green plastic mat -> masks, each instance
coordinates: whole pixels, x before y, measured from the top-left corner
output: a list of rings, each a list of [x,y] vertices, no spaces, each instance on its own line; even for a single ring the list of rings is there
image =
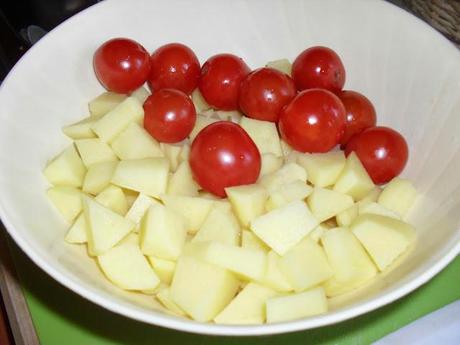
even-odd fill
[[[140,323],[109,312],[87,301],[54,281],[29,260],[16,246],[12,245],[12,253],[39,338],[42,345],[105,345],[112,344],[135,345],[147,344],[164,345],[172,344],[199,345],[262,344],[266,345],[281,344],[289,345],[298,344],[357,345],[368,344],[426,314],[460,298],[460,256],[430,282],[404,298],[378,310],[339,324],[312,330],[281,335],[262,337],[213,337],[184,333]]]

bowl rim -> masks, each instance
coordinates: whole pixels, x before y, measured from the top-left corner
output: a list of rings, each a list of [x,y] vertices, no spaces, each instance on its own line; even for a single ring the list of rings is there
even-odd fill
[[[386,294],[370,300],[359,302],[352,306],[322,315],[286,322],[258,325],[225,325],[199,322],[191,320],[168,315],[154,310],[149,311],[132,306],[118,303],[82,285],[78,281],[55,268],[16,231],[14,225],[9,221],[4,204],[0,197],[0,218],[6,230],[18,246],[34,263],[60,284],[82,297],[114,313],[148,324],[196,334],[230,336],[248,336],[269,335],[301,331],[335,324],[364,314],[382,307],[410,293],[427,282],[448,265],[460,252],[460,242],[451,245],[447,253],[440,257],[426,270],[416,278],[412,279]],[[50,39],[65,26],[69,25],[74,19],[85,15],[96,7],[107,6],[117,1],[105,1],[95,4],[67,19],[52,30],[24,54],[13,67],[0,85],[0,95],[14,74],[15,70],[30,53],[39,47],[46,41]],[[434,31],[442,41],[460,54],[455,45],[439,32],[419,18],[392,3],[382,0],[372,0],[376,3],[384,3],[388,6],[396,8],[400,11],[405,13],[408,19],[423,25],[426,30]]]

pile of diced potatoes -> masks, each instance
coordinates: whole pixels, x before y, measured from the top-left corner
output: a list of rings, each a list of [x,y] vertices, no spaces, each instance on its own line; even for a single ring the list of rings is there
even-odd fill
[[[324,313],[328,310],[328,298],[351,292],[367,283],[387,268],[415,242],[415,230],[404,219],[416,196],[416,191],[409,181],[397,177],[383,188],[375,186],[355,154],[346,158],[341,151],[318,154],[305,154],[294,151],[279,138],[275,124],[243,117],[237,112],[211,111],[196,91],[192,96],[199,115],[190,140],[174,145],[157,143],[143,128],[143,102],[149,93],[142,88],[128,96],[104,93],[89,103],[91,116],[77,123],[64,127],[63,132],[74,141],[46,166],[44,174],[52,186],[46,194],[69,225],[65,238],[68,243],[87,246],[88,255],[93,257],[106,277],[119,288],[147,294],[161,302],[171,313],[200,321],[227,324],[256,324],[286,321]],[[239,122],[255,142],[262,156],[262,172],[256,184],[227,188],[228,198],[219,199],[201,190],[192,177],[188,161],[191,140],[208,124],[223,119]]]

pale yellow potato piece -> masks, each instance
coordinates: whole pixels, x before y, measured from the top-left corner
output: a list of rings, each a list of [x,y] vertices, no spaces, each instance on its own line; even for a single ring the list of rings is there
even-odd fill
[[[260,180],[260,184],[266,188],[270,192],[276,191],[281,187],[292,182],[301,181],[306,184],[307,178],[307,174],[304,168],[299,165],[295,163],[287,163],[279,169],[273,173],[263,176]]]
[[[280,59],[268,62],[266,65],[266,67],[272,68],[291,76],[292,65],[288,59],[282,58],[284,59]]]
[[[411,207],[414,203],[417,195],[417,191],[409,180],[403,179],[396,177],[391,181],[387,184],[379,196],[378,203],[383,206],[390,210],[395,212],[401,216],[401,217],[405,217],[407,213]]]
[[[103,162],[92,164],[88,169],[83,182],[82,190],[87,193],[95,195],[101,192],[105,188],[109,185],[116,167],[118,163],[117,161],[110,161],[106,162]]]
[[[174,195],[193,196],[197,196],[199,195],[198,191],[200,188],[193,178],[191,169],[188,161],[184,161],[179,164],[176,171],[172,175],[169,180],[167,191],[167,194]]]
[[[82,244],[87,242],[87,238],[86,221],[83,213],[80,213],[68,231],[65,237],[65,241],[68,243],[77,244]]]
[[[125,215],[128,210],[128,205],[126,197],[123,191],[120,187],[113,185],[109,185],[95,197],[95,200],[104,206],[123,216]]]
[[[153,198],[146,195],[140,192],[138,196],[124,217],[133,221],[136,225],[139,224],[142,218],[146,212],[152,205],[157,205],[161,203]]]
[[[104,115],[113,109],[123,101],[125,100],[127,96],[122,94],[119,94],[111,92],[105,92],[90,101],[88,105],[89,110],[92,117],[100,117]]]
[[[270,251],[270,248],[250,230],[243,230],[241,233],[241,245],[242,247],[256,250],[260,250],[267,253]]]
[[[140,104],[144,104],[145,100],[152,94],[143,86],[141,86],[130,94],[130,96],[136,98],[139,102]]]
[[[119,160],[110,147],[110,146],[96,138],[93,139],[86,139],[76,140],[75,143],[81,158],[85,166],[89,167],[94,164],[104,162],[115,161]]]
[[[170,285],[175,271],[176,263],[175,261],[171,260],[164,259],[153,256],[147,256],[148,259],[155,272],[162,282],[168,285]]]
[[[346,161],[344,153],[341,151],[331,151],[333,152],[308,154],[308,153],[298,155],[297,162],[306,169],[308,176],[308,180],[314,185],[318,187],[325,187],[334,185],[343,169]]]
[[[220,121],[220,120],[221,119],[208,117],[198,114],[196,118],[195,126],[189,136],[190,140],[193,141],[198,134],[202,129],[215,122]]]
[[[353,199],[351,196],[325,188],[315,187],[307,199],[307,203],[311,211],[316,218],[321,222],[333,217],[342,212],[353,206]]]
[[[281,186],[277,189],[271,192],[265,206],[266,206],[267,211],[283,206],[293,201],[299,200],[303,200],[308,197],[311,193],[313,188],[302,181],[299,180],[292,182]]]
[[[273,251],[269,251],[267,255],[267,266],[266,270],[265,275],[261,283],[279,292],[289,292],[294,290],[292,286],[287,279],[287,277],[282,273],[280,269],[279,262],[281,257]]]
[[[56,187],[52,187],[47,190],[47,195],[50,200],[66,221],[70,223],[78,216],[82,209],[82,197],[83,193],[78,189],[74,187],[62,186],[58,186]]]
[[[187,147],[187,145],[171,144],[161,143],[160,146],[163,152],[165,157],[168,159],[171,172],[175,172],[181,160],[180,157],[181,151]]]
[[[226,188],[225,190],[234,212],[243,227],[247,227],[252,220],[264,213],[265,209],[265,202],[268,196],[267,191],[261,186],[257,184],[252,184]]]
[[[239,245],[240,228],[237,220],[234,215],[230,212],[223,210],[215,205],[209,213],[201,227],[192,240],[192,243],[211,241],[215,241],[235,246]]]
[[[261,154],[271,153],[278,157],[283,156],[279,137],[277,128],[275,123],[267,121],[263,121],[249,118],[245,116],[241,118],[240,125],[247,133],[251,138],[254,142],[258,148]]]
[[[271,153],[267,153],[262,155],[261,156],[261,170],[259,175],[259,179],[263,176],[273,173],[282,167],[283,163],[283,161],[282,157],[278,157]]]
[[[156,295],[156,297],[163,305],[165,307],[170,311],[180,316],[184,316],[187,314],[172,300],[171,295],[170,289],[169,287],[165,287],[161,289],[160,289]]]
[[[95,138],[96,134],[92,131],[91,127],[99,118],[95,116],[91,116],[79,121],[63,127],[62,130],[65,135],[74,140],[81,139]]]
[[[197,88],[192,92],[191,96],[197,113],[199,114],[211,108],[211,107],[206,101],[198,88]]]
[[[77,187],[82,187],[83,182],[86,171],[86,169],[78,153],[73,144],[71,144],[56,157],[48,163],[43,173],[49,182],[54,185]]]
[[[400,220],[401,216],[397,213],[375,202],[361,203],[360,201],[358,204],[359,214],[375,214],[389,217]]]
[[[358,215],[359,213],[359,203],[355,203],[350,207],[343,211],[336,214],[336,221],[339,227],[348,227]]]

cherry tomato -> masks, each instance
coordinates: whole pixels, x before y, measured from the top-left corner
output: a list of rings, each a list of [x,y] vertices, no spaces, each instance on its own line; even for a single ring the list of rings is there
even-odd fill
[[[323,88],[335,92],[339,91],[343,88],[345,81],[345,68],[339,56],[332,50],[326,47],[316,46],[304,50],[295,60],[292,66],[292,77],[299,91],[300,90],[315,88]]]
[[[180,142],[186,138],[190,133],[194,126],[196,118],[196,111],[192,101],[186,94],[178,90],[172,89],[162,89],[155,92],[147,98],[143,105],[144,109],[144,127],[154,138],[161,142],[170,143]]]
[[[408,146],[402,135],[396,131],[390,128],[378,126],[366,129],[362,132],[352,137],[346,146],[345,153],[347,156],[353,151],[356,153],[372,179],[377,184],[382,184],[387,182],[402,172],[408,160]]]
[[[93,65],[96,76],[101,83],[107,90],[124,94],[130,93],[140,87],[147,79],[150,69],[149,55],[145,48],[134,40],[123,38],[114,38],[101,45],[96,51],[93,58]]]
[[[191,169],[194,178],[203,189],[220,197],[225,197],[226,193],[224,189],[228,187],[255,183],[259,175],[261,167],[261,156],[255,144],[246,132],[237,124],[227,121],[220,121],[209,125],[199,132],[192,144],[189,159]]]
[[[200,65],[197,57],[193,51],[188,47],[179,43],[170,43],[162,46],[153,52],[150,59],[151,69],[148,79],[149,85],[152,91],[164,88],[170,88],[177,89],[189,95],[197,86],[200,73]]]
[[[322,89],[311,89],[300,92],[281,112],[279,122],[279,128],[282,138],[292,147],[298,151],[305,152],[326,152],[332,149],[342,138],[345,128],[345,108],[339,98],[329,91]]]
[[[215,108],[223,110],[236,110],[238,107],[238,99],[240,83],[250,71],[249,67],[246,64],[241,58],[231,54],[219,54],[213,56],[206,61],[201,70],[201,76],[199,82],[199,88],[204,98],[209,104]]]
[[[239,95],[239,104],[240,108],[247,116],[255,119],[268,121],[277,122],[281,109],[295,97],[296,93],[295,85],[292,79],[286,74],[271,68],[260,68],[250,73],[241,83]]]

